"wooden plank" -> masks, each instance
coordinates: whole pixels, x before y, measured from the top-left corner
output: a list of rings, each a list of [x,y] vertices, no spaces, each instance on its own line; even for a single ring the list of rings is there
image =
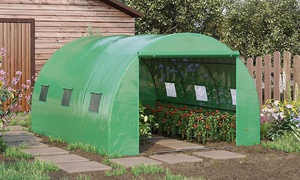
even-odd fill
[[[259,100],[260,106],[261,108],[262,103],[263,105],[262,98],[262,59],[261,57],[257,57],[256,60],[256,86]]]
[[[300,57],[299,55],[295,55],[297,56],[294,56],[294,66],[293,70],[294,80],[294,85],[295,83],[294,88],[294,100],[296,97],[298,101],[300,97],[299,91],[300,93],[300,72],[299,74],[300,70]],[[298,91],[298,94],[295,93]],[[296,91],[296,87],[298,88]]]
[[[76,27],[72,28],[68,27],[51,27],[46,26],[42,27],[36,27],[36,32],[57,32],[74,33],[72,32],[79,33],[87,33],[88,29],[88,27],[84,26],[80,27]],[[92,26],[93,33],[94,32],[134,32],[136,28],[132,27],[121,28],[115,27],[98,27]]]
[[[52,54],[57,50],[59,49],[51,49],[53,48],[49,49],[41,49],[37,48],[36,50],[36,54],[43,53],[52,53]]]
[[[276,51],[274,54],[274,99],[277,100],[281,100],[280,95],[280,83],[279,85],[280,79],[280,60],[281,62],[280,55],[281,57],[280,52]]]
[[[27,4],[48,5],[96,5],[94,6],[103,4],[98,0],[92,1],[94,0],[81,1],[83,0],[42,0],[44,1],[36,0],[1,0],[0,3],[0,4],[4,3],[5,4]]]
[[[132,23],[136,21],[133,18],[129,17],[117,17],[113,16],[101,17],[77,17],[79,16],[74,17],[66,16],[68,17],[62,16],[44,16],[26,15],[1,15],[1,13],[0,12],[1,18],[20,18],[35,19],[36,21],[53,22],[96,22],[120,22]]]
[[[270,55],[266,55],[264,59],[265,61],[265,69],[264,74],[265,78],[264,81],[265,79],[264,86],[264,98],[263,105],[265,101],[266,100],[273,98],[271,96],[271,85],[272,87],[271,78],[271,72],[272,74],[271,67],[271,57]]]
[[[52,42],[52,43],[56,42],[61,43],[66,43],[72,41],[76,39],[77,39],[79,38],[74,38],[58,37],[51,37],[49,38],[45,37],[47,38],[39,37],[41,38],[36,38],[35,42],[38,43]]]
[[[101,22],[97,21],[89,22],[59,22],[51,23],[53,22],[36,21],[36,27],[72,27],[81,27],[79,26],[85,27],[89,27],[90,25],[93,27],[102,27],[100,28],[109,27],[117,27],[121,28],[130,27],[134,27],[134,21],[133,23],[117,22]]]
[[[284,51],[284,56],[283,67],[283,71],[285,74],[286,83],[286,87],[284,93],[284,99],[288,99],[290,98],[289,94],[290,96],[290,91],[291,89],[290,87],[291,83],[290,85],[291,77],[290,79],[291,75],[290,70],[291,61],[290,63],[291,57],[291,53],[290,53],[286,51]]]
[[[42,59],[43,60],[44,59],[48,59],[54,54],[36,54],[35,57],[36,61]]]
[[[67,43],[54,43],[48,42],[50,43],[36,43],[36,47],[40,48],[41,49],[46,48],[44,49],[48,49],[53,48],[58,49],[65,45]]]
[[[98,6],[83,6],[65,5],[44,5],[26,4],[22,4],[18,3],[14,4],[9,4],[5,3],[3,4],[2,5],[3,1],[0,1],[1,7],[0,5],[0,9],[4,9],[21,10],[31,10],[42,9],[46,11],[48,10],[67,11],[90,11],[95,12],[93,11],[100,12],[120,12],[120,10],[118,10],[104,3]]]
[[[105,17],[129,17],[128,15],[119,11],[61,11],[55,10],[57,11],[49,10],[43,10],[45,9],[37,10],[26,10],[22,9],[18,10],[12,9],[8,9],[0,8],[0,14],[3,15],[19,15],[21,14],[22,16],[27,15],[42,16],[40,15],[47,16],[59,16],[63,17],[64,16],[68,16],[73,17],[71,16],[80,17],[96,17],[94,16],[100,17],[98,16]]]

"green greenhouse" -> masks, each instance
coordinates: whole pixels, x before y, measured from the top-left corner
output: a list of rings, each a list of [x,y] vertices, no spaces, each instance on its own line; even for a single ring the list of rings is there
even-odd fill
[[[216,109],[221,109],[236,112],[236,145],[252,145],[260,143],[260,128],[259,105],[256,90],[252,79],[238,53],[232,50],[222,43],[210,37],[199,34],[189,33],[179,33],[181,34],[161,35],[112,36],[94,36],[81,38],[65,45],[50,58],[40,73],[34,88],[32,106],[32,131],[49,136],[60,137],[69,143],[80,142],[93,145],[99,150],[104,150],[111,154],[117,152],[122,155],[139,155],[139,103],[154,105],[156,101]]]

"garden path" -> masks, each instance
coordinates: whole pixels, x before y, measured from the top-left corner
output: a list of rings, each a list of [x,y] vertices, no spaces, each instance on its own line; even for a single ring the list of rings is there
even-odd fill
[[[22,149],[23,152],[33,155],[36,159],[43,160],[55,163],[61,169],[69,173],[73,173],[97,171],[109,170],[113,169],[111,167],[98,162],[92,161],[83,157],[74,154],[70,154],[70,152],[56,147],[50,147],[46,144],[42,143],[40,138],[36,137],[34,134],[27,131],[21,126],[7,126],[8,131],[4,132],[4,140],[8,146],[18,146],[22,144],[27,144],[29,148],[27,149]],[[167,138],[155,135],[150,139],[147,141],[174,149],[173,151],[161,151],[147,157],[130,157],[114,159],[109,159],[113,162],[123,165],[128,168],[134,166],[144,164],[144,165],[155,164],[160,164],[164,163],[169,164],[173,164],[187,162],[202,162],[204,158],[223,159],[244,158],[247,156],[222,150],[222,151],[207,149],[197,144]],[[193,151],[186,155],[187,151]]]

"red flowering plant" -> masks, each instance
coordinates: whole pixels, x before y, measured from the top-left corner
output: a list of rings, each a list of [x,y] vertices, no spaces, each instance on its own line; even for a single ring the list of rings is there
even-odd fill
[[[24,97],[29,105],[31,101],[31,91],[30,93],[31,85],[31,81],[29,80],[26,81],[26,84],[21,84],[21,88],[17,88],[17,85],[21,79],[22,73],[21,71],[17,71],[15,77],[14,77],[10,80],[7,74],[4,70],[0,69],[0,131],[4,126],[5,128],[6,123],[10,122],[11,118],[18,112],[22,111],[22,107],[20,104],[21,101]],[[5,48],[1,48],[0,53],[0,68],[3,57],[4,55],[5,57]]]
[[[160,127],[157,133],[163,135],[170,136],[174,138],[178,138],[205,143],[208,141],[227,141],[229,142],[235,139],[236,126],[235,125],[236,117],[234,113],[222,112],[218,110],[211,111],[210,109],[196,108],[198,109],[185,106],[176,106],[172,104],[167,105],[163,105],[158,102],[154,108],[148,106],[149,110],[153,112],[157,118],[156,120]]]

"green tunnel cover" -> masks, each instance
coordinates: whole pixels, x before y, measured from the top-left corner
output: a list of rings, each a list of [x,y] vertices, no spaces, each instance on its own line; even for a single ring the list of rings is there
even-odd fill
[[[259,143],[259,107],[255,88],[251,78],[244,64],[238,57],[238,52],[233,51],[223,44],[212,38],[200,34],[182,33],[183,34],[161,35],[115,36],[102,37],[96,36],[81,38],[66,45],[57,51],[47,62],[40,73],[34,87],[32,107],[32,128],[35,132],[50,136],[60,137],[70,143],[79,142],[94,145],[99,151],[104,150],[110,153],[118,153],[122,155],[137,155],[139,151],[139,99],[145,104],[154,104],[157,100],[161,101],[223,109],[237,112],[237,145],[251,145]],[[196,89],[204,88],[206,92],[206,99],[196,93]],[[232,90],[236,91],[236,103],[233,104]]]

